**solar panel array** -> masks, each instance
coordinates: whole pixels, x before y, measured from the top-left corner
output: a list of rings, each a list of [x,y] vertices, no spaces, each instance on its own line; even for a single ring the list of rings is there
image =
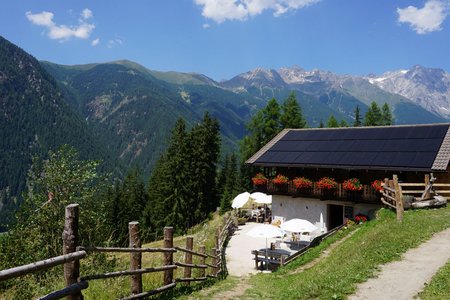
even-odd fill
[[[318,166],[377,169],[398,168],[422,170],[430,170],[447,132],[449,124],[436,124],[438,125],[379,127],[328,129],[317,129],[291,130],[255,161],[255,165],[280,166]]]

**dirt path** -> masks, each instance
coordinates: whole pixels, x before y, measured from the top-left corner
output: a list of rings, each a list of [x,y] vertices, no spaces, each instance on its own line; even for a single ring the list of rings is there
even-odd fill
[[[231,290],[224,291],[216,294],[210,299],[217,300],[222,300],[237,299],[244,294],[247,289],[251,287],[251,286],[248,282],[249,276],[245,276],[247,277],[241,277],[241,279],[239,283]]]
[[[392,262],[382,266],[378,277],[370,279],[363,283],[358,285],[356,293],[348,298],[352,300],[367,299],[394,299],[399,300],[408,299],[412,299],[424,288],[424,284],[430,281],[433,276],[450,258],[450,228],[434,235],[429,241],[425,242],[418,247],[407,251],[402,257],[401,261]]]

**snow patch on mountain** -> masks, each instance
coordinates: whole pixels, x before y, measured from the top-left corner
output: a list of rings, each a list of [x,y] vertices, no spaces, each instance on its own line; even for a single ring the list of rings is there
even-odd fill
[[[374,76],[365,77],[370,83],[375,85],[386,91],[404,96],[427,110],[435,113],[446,118],[450,118],[450,75],[441,69],[433,68],[427,68],[417,65],[408,70],[402,70],[391,72],[387,72],[378,77]]]

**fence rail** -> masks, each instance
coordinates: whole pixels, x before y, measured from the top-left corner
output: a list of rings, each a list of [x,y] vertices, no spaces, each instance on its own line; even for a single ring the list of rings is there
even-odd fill
[[[436,197],[442,199],[435,199],[431,198],[431,194],[433,191],[436,195],[441,194],[450,194],[450,189],[445,190],[444,188],[450,188],[450,183],[436,183],[430,182],[430,175],[426,174],[424,176],[424,182],[412,183],[405,183],[399,182],[397,175],[393,175],[393,180],[386,178],[383,187],[382,195],[381,199],[382,203],[391,208],[396,210],[398,222],[402,220],[404,209],[407,209],[411,207],[415,208],[439,206],[446,204],[447,200],[442,197]],[[415,196],[420,193],[419,197]]]
[[[224,246],[234,229],[233,215],[229,214],[223,219],[221,226],[217,229],[215,237],[215,246],[211,249],[210,254],[206,252],[205,246],[200,246],[198,251],[193,249],[193,237],[186,237],[186,248],[173,246],[173,227],[164,227],[164,248],[142,248],[139,233],[139,222],[129,222],[129,231],[130,247],[85,247],[77,245],[78,239],[78,223],[79,209],[77,204],[72,204],[66,207],[66,221],[63,233],[63,255],[17,267],[0,271],[0,281],[19,277],[34,272],[47,269],[59,265],[64,265],[64,276],[66,280],[66,287],[38,299],[60,299],[64,297],[75,300],[83,299],[81,291],[88,288],[89,281],[124,276],[131,276],[131,295],[121,299],[139,299],[160,293],[176,287],[178,283],[188,285],[192,282],[201,282],[212,278],[216,279],[226,274],[226,269],[224,255]],[[114,253],[121,252],[130,253],[130,270],[125,270],[80,276],[79,271],[79,261],[92,252]],[[163,272],[163,285],[152,290],[143,292],[142,281],[142,274],[158,272]],[[164,262],[162,266],[142,268],[142,253],[162,253],[164,257]],[[178,252],[185,253],[185,258],[183,262],[173,262],[173,255]],[[183,277],[173,279],[174,271],[179,268],[184,268]],[[199,276],[192,277],[192,269],[198,269]],[[198,257],[199,263],[193,263],[193,256]],[[205,274],[210,267],[209,274]]]

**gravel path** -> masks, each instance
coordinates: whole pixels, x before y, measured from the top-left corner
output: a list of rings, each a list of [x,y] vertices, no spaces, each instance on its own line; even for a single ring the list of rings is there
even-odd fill
[[[352,300],[367,299],[393,299],[397,300],[412,299],[424,288],[424,284],[429,282],[433,276],[450,258],[450,228],[434,235],[429,241],[425,242],[418,247],[407,251],[402,257],[401,261],[392,262],[382,266],[378,277],[370,279],[368,281],[358,285],[356,293],[348,298]]]

